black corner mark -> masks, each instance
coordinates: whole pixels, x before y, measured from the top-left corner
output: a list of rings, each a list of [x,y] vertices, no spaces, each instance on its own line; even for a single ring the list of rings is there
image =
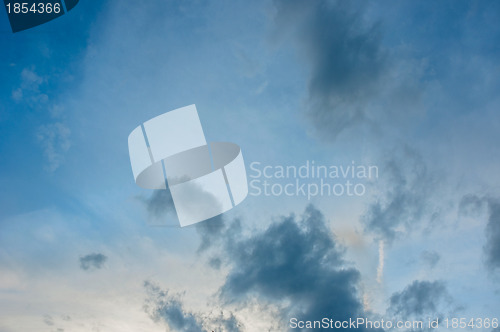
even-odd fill
[[[71,10],[78,4],[79,0],[4,0],[4,3],[12,30],[14,33],[35,27],[36,26],[43,24],[63,15],[67,11]]]
[[[79,0],[63,0],[65,4],[67,12],[68,11],[70,11],[72,9],[78,4]]]

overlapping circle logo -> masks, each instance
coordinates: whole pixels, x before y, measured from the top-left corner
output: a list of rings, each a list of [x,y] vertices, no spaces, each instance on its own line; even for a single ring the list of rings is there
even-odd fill
[[[193,224],[210,218],[225,212],[242,202],[248,194],[247,177],[243,157],[240,147],[234,143],[224,142],[215,142],[207,143],[195,105],[191,105],[165,113],[147,121],[133,130],[128,138],[129,154],[133,173],[136,184],[144,188],[170,190],[181,227]]]
[[[4,0],[4,3],[12,30],[14,33],[28,29],[48,22],[63,15],[72,9],[78,4],[79,0]]]

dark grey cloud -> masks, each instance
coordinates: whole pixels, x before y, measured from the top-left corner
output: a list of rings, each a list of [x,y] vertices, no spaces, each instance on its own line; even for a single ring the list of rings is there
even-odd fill
[[[200,253],[208,255],[208,264],[217,269],[224,265],[228,272],[225,282],[218,292],[219,305],[226,308],[246,308],[249,302],[256,303],[264,308],[270,306],[277,311],[276,324],[282,324],[282,330],[288,330],[288,320],[292,317],[305,320],[319,320],[325,317],[334,317],[338,319],[349,319],[367,315],[363,309],[357,289],[360,278],[360,273],[343,260],[344,249],[338,245],[334,236],[330,231],[322,213],[311,205],[307,207],[303,215],[298,217],[293,215],[279,218],[263,231],[243,231],[240,220],[229,222],[222,217],[209,220],[197,225],[197,230],[201,237]],[[210,331],[239,331],[244,329],[234,315],[207,316],[187,311],[178,295],[174,295],[147,281],[145,285],[148,293],[145,309],[152,319],[166,323],[170,328],[180,331],[200,331],[208,326]]]
[[[470,194],[468,194],[463,196],[459,203],[459,213],[463,215],[470,216],[475,216],[479,215],[485,205],[486,201],[483,197],[480,197],[476,195]]]
[[[179,226],[176,208],[169,188],[161,190],[154,190],[150,197],[146,198],[142,197],[138,197],[139,200],[144,203],[147,211],[150,225],[159,226]],[[209,209],[220,203],[212,194],[193,184],[192,183],[189,188],[185,188],[182,195],[185,195],[191,203],[191,207],[196,206],[199,210]],[[220,216],[216,216],[204,222],[201,228],[206,227],[206,231],[214,230],[216,224],[220,224],[222,221]],[[184,182],[184,179],[176,179],[171,182],[172,186],[176,181]],[[204,248],[200,248],[201,252]]]
[[[150,226],[157,226],[178,227],[179,223],[175,207],[171,193],[169,189],[164,190],[154,190],[149,197],[138,196],[137,198],[144,206],[147,212],[147,221]]]
[[[486,227],[486,243],[484,247],[485,252],[486,256],[486,262],[489,268],[495,270],[500,268],[500,204],[498,201],[490,199],[488,202],[488,206],[489,214],[488,223]]]
[[[172,212],[175,216],[175,208],[173,200],[171,195],[170,190],[154,190],[150,197],[142,200],[145,204],[148,212],[152,217],[158,218],[163,217]]]
[[[322,0],[313,2],[296,0],[275,0],[277,10],[276,19],[277,31],[283,34],[293,34],[310,67],[309,92],[309,114],[314,124],[322,135],[333,139],[343,130],[356,124],[364,118],[366,100],[373,92],[382,75],[386,60],[380,47],[381,31],[377,23],[368,23],[363,14],[364,3],[358,1],[354,4],[349,1],[330,1]]]
[[[178,331],[195,332],[213,331],[218,332],[238,332],[243,330],[241,324],[232,313],[225,315],[221,313],[215,316],[209,316],[190,312],[185,309],[179,294],[172,294],[167,290],[163,290],[158,286],[147,280],[144,284],[148,297],[144,306],[145,312],[156,322],[162,322],[168,326],[170,330]]]
[[[426,250],[421,253],[420,258],[424,263],[432,269],[433,268],[437,265],[440,260],[441,257],[440,256],[437,252],[433,251],[428,251]]]
[[[486,196],[480,196],[472,194],[467,194],[461,200],[459,206],[459,212],[463,215],[475,217],[479,217],[486,207],[488,222],[485,229],[486,241],[484,247],[485,258],[486,267],[493,271],[500,268],[500,200]]]
[[[242,323],[238,321],[238,320],[231,312],[227,318],[222,312],[220,315],[210,320],[209,326],[211,331],[217,331],[226,332],[224,331],[233,332],[238,332],[244,330]]]
[[[80,257],[79,261],[80,263],[80,268],[84,270],[92,270],[101,269],[104,265],[104,264],[107,260],[107,256],[104,255],[100,253],[93,253]]]
[[[155,322],[163,321],[165,323],[172,329],[176,331],[188,331],[190,332],[203,331],[202,324],[195,315],[184,310],[182,303],[179,298],[174,295],[170,295],[168,292],[161,289],[157,286],[147,281],[144,283],[148,296],[144,309]]]
[[[223,214],[217,216],[199,223],[195,225],[197,231],[200,237],[200,244],[198,250],[199,253],[205,252],[209,249],[215,249],[216,256],[210,259],[210,266],[212,263],[219,267],[223,262],[222,258],[216,257],[231,244],[235,241],[238,236],[241,235],[242,229],[241,221],[237,219],[227,222]]]
[[[412,317],[416,318],[437,317],[442,314],[443,307],[447,312],[451,304],[452,300],[445,285],[442,281],[414,281],[413,283],[406,287],[403,291],[394,293],[390,298],[390,306],[387,312],[398,317],[408,318]]]
[[[219,270],[222,264],[222,260],[221,259],[217,257],[214,257],[209,260],[209,265],[213,268],[217,270]]]
[[[214,242],[220,241],[222,232],[224,231],[226,225],[225,224],[224,216],[222,214],[209,219],[196,224],[195,225],[197,231],[200,236],[201,241],[198,250],[200,252],[204,251],[211,247]]]
[[[343,260],[343,252],[330,232],[320,211],[316,210],[313,206],[309,206],[302,217],[298,218],[294,216],[284,217],[270,225],[266,230],[244,237],[239,234],[227,240],[224,254],[228,259],[229,273],[219,295],[225,303],[244,305],[249,300],[255,299],[264,304],[272,304],[279,308],[284,322],[291,317],[307,320],[321,319],[323,317],[335,317],[340,320],[362,315],[362,307],[356,290],[360,275],[356,269],[348,267]]]
[[[395,152],[380,171],[387,181],[388,188],[383,196],[378,196],[376,201],[370,205],[362,220],[367,230],[376,234],[390,243],[398,237],[427,221],[432,221],[432,215],[432,196],[437,191],[439,183],[438,179],[428,168],[421,155],[409,147],[405,147],[401,152]]]

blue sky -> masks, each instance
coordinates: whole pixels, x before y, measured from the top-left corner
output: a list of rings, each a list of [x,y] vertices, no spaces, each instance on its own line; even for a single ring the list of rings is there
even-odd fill
[[[38,27],[12,35],[6,14],[0,14],[0,189],[0,332],[35,331],[288,331],[290,318],[358,317],[414,319],[420,317],[499,318],[500,178],[499,174],[500,104],[500,5],[494,1],[393,2],[279,1],[149,1],[140,4],[121,1],[81,2],[70,13]],[[231,141],[241,146],[248,172],[250,164],[299,166],[310,160],[323,165],[377,165],[380,177],[366,182],[367,194],[361,197],[287,197],[248,196],[242,204],[222,216],[188,228],[150,226],[155,217],[172,226],[176,223],[175,213],[151,216],[154,194],[135,185],[131,171],[127,143],[128,134],[139,124],[161,113],[195,103],[208,141]]]

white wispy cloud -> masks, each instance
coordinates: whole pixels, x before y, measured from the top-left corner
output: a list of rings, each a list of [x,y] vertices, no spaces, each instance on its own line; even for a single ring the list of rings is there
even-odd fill
[[[64,160],[64,156],[71,146],[71,131],[68,126],[61,122],[52,123],[40,126],[36,136],[39,143],[43,150],[47,163],[45,169],[50,172],[53,172],[58,169]]]
[[[384,252],[384,242],[385,241],[381,240],[379,242],[379,263],[377,269],[377,277],[376,279],[379,284],[381,284],[383,280],[384,266],[384,259],[385,261]]]

